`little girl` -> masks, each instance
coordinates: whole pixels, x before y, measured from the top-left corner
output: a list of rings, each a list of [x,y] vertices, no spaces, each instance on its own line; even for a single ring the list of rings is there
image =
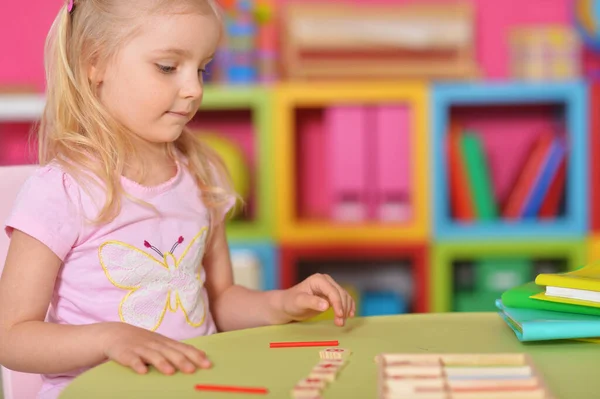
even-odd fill
[[[166,374],[191,372],[212,366],[203,351],[180,341],[224,331],[304,320],[333,307],[339,327],[355,313],[355,305],[349,294],[327,275],[314,275],[290,289],[261,292],[234,285],[223,219],[236,201],[224,166],[214,153],[200,143],[185,127],[199,107],[203,94],[202,74],[215,53],[221,32],[220,18],[213,0],[80,0],[72,1],[62,7],[50,31],[46,50],[47,102],[39,130],[39,169],[23,186],[5,226],[11,242],[0,284],[0,364],[14,370],[43,374],[44,383],[39,398],[56,398],[67,383],[84,370],[110,359],[143,374],[151,366]]]

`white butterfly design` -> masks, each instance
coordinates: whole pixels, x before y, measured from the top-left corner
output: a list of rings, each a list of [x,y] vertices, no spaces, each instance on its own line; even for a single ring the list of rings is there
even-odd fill
[[[99,247],[99,256],[101,265],[110,282],[117,287],[129,291],[119,305],[119,314],[121,321],[153,331],[160,326],[167,309],[175,313],[181,307],[188,324],[196,327],[203,324],[206,312],[202,292],[204,282],[200,274],[202,269],[201,262],[203,257],[206,237],[206,227],[191,240],[191,241],[178,259],[173,255],[174,249],[185,240],[181,236],[168,253],[163,253],[146,241],[144,245],[158,253],[163,259],[159,259],[131,245],[118,241],[108,241]]]

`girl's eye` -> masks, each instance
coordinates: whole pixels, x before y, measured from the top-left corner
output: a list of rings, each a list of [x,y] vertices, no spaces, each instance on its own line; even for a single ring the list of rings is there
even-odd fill
[[[198,69],[198,75],[205,76],[207,75],[207,71],[204,69]]]
[[[171,73],[175,71],[176,67],[170,66],[166,66],[158,64],[156,64],[161,73]]]

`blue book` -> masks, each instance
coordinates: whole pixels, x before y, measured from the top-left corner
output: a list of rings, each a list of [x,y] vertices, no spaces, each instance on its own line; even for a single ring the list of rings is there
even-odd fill
[[[545,198],[563,159],[566,155],[566,150],[565,145],[560,138],[555,138],[549,151],[548,156],[530,194],[523,210],[523,218],[532,218],[537,217],[540,208]]]
[[[600,337],[600,316],[581,314],[550,311],[546,310],[522,308],[510,308],[505,306],[499,298],[496,303],[500,315],[516,335],[519,341],[535,341],[565,339],[576,339]]]

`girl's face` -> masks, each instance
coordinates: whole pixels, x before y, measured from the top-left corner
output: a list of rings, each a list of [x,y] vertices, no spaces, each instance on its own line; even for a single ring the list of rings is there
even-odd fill
[[[187,14],[155,15],[144,21],[139,32],[122,48],[99,76],[94,77],[92,72],[92,81],[99,85],[100,100],[113,116],[145,142],[153,144],[162,144],[174,141],[179,137],[185,124],[194,116],[201,102],[203,91],[203,71],[212,58],[217,47],[220,36],[220,28],[218,18],[210,12],[205,15],[195,13]]]

